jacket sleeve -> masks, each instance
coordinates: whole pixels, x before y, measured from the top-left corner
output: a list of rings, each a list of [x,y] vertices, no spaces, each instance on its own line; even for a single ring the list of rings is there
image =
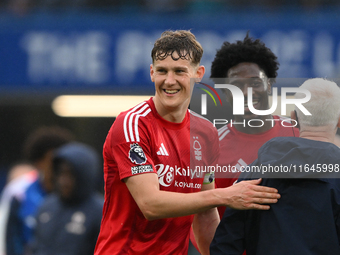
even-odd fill
[[[245,217],[246,211],[235,210],[230,208],[227,208],[221,221],[217,229],[214,237],[212,242],[210,246],[210,255],[242,255],[245,249]]]
[[[87,244],[82,247],[83,250],[77,254],[88,255],[93,255],[97,240],[100,230],[102,215],[102,209],[104,201],[101,197],[97,196],[95,199],[94,203],[92,205],[92,209],[91,209],[93,214],[92,218],[91,227],[86,234],[87,235],[86,239],[86,243]]]
[[[24,251],[24,245],[25,243],[22,232],[23,230],[23,224],[21,218],[19,217],[20,203],[16,198],[13,198],[11,202],[8,220],[6,228],[6,254],[9,255],[22,255]]]
[[[332,200],[334,213],[335,217],[334,216],[336,230],[338,234],[338,240],[340,244],[340,242],[340,206],[340,198],[338,194],[340,193],[340,189],[339,187],[335,187],[335,188],[331,190]]]

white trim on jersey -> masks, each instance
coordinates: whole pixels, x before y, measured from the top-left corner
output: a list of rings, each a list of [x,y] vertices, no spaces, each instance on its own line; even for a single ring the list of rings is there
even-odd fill
[[[135,122],[134,126],[135,124],[135,131],[136,141],[139,142],[140,142],[138,127],[138,121],[139,117],[145,117],[151,110],[150,108],[146,110],[143,114],[138,114],[136,117]],[[133,134],[132,135],[133,137]]]
[[[226,125],[218,129],[218,134],[220,137],[221,133],[222,133],[227,129],[228,131],[228,126]]]
[[[227,125],[223,126],[222,128],[218,129],[219,142],[220,141],[221,141],[230,131]]]
[[[127,130],[127,126],[126,124],[129,117],[130,113],[134,112],[135,110],[145,104],[147,102],[143,102],[139,104],[132,109],[132,110],[127,113],[124,119],[123,125],[125,138],[128,143],[129,141],[129,139]]]
[[[138,142],[140,141],[138,129],[138,121],[139,117],[145,117],[151,110],[146,102],[143,102],[135,107],[130,111],[127,113],[124,119],[123,125],[126,142],[132,142],[136,141]],[[135,111],[139,108],[141,108],[137,111]],[[141,112],[145,111],[144,112],[144,113]],[[133,117],[137,116],[136,117],[136,118]]]
[[[276,115],[278,116],[280,120],[285,121],[291,120],[291,118],[283,116]],[[290,123],[292,122],[290,121],[289,121]]]

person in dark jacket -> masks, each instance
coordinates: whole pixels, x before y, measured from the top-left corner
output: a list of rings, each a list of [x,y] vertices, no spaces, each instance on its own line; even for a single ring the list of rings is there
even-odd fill
[[[303,105],[312,115],[305,115],[298,107],[291,117],[299,122],[300,137],[276,137],[264,144],[258,152],[258,159],[245,168],[238,181],[263,176],[262,185],[277,188],[282,198],[267,211],[238,211],[228,208],[225,213],[217,229],[210,247],[210,255],[229,254],[235,255],[242,254],[246,249],[247,255],[269,255],[340,254],[340,153],[340,149],[334,143],[336,132],[340,124],[340,88],[333,82],[318,78],[306,81],[300,88],[307,89],[311,94],[311,99]],[[295,98],[303,98],[300,93],[296,93]],[[263,175],[265,169],[267,174]]]
[[[27,244],[31,242],[35,226],[36,226],[35,216],[39,207],[42,203],[47,195],[54,190],[54,184],[52,176],[52,156],[55,150],[68,143],[74,140],[74,135],[67,129],[57,126],[42,126],[32,131],[23,144],[23,152],[24,160],[35,168],[38,172],[38,178],[31,178],[29,183],[19,191],[12,195],[8,215],[5,223],[4,236],[4,244],[5,254],[10,255],[21,255],[26,252]]]
[[[99,231],[102,214],[103,198],[95,191],[95,187],[98,171],[100,164],[97,153],[90,147],[86,145],[78,143],[70,143],[57,150],[53,160],[53,168],[56,178],[56,192],[47,197],[45,201],[39,209],[37,216],[37,223],[36,230],[34,234],[34,240],[31,245],[32,254],[39,255],[93,255],[95,245]]]

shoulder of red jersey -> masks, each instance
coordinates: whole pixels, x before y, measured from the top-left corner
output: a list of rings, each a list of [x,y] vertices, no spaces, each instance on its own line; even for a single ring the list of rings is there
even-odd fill
[[[215,128],[211,121],[208,119],[202,116],[191,110],[189,110],[190,116],[190,121],[197,122],[206,126],[210,127]]]
[[[218,129],[218,136],[220,141],[224,138],[230,133],[230,129],[229,125],[224,125],[224,126]]]
[[[282,124],[283,122],[287,124],[288,123],[293,125],[291,125],[293,128],[295,123],[293,123],[291,118],[284,116],[277,115],[273,115],[274,118],[279,120],[279,122],[280,126],[284,126],[284,124]]]
[[[152,109],[148,103],[148,101],[145,101],[128,110],[119,114],[116,119],[113,126],[114,132],[122,132],[123,134],[123,138],[125,142],[140,142],[140,137],[139,128],[141,125],[141,123],[145,122],[146,118],[146,117],[150,116],[150,111],[151,113]]]
[[[280,130],[280,135],[283,136],[299,136],[299,130],[296,126],[296,121],[292,121],[292,119],[288,117],[276,115],[272,116],[280,121],[276,121],[278,122]]]
[[[284,116],[277,115],[273,115],[273,117],[282,121],[291,122],[291,118]]]

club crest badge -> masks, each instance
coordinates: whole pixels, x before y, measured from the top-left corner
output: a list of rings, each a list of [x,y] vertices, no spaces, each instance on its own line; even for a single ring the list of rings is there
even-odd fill
[[[146,163],[147,159],[144,153],[142,148],[139,144],[135,143],[130,145],[129,158],[130,159],[132,163],[138,164],[142,164]]]
[[[194,136],[193,139],[194,139],[193,144],[193,146],[195,157],[196,160],[201,161],[202,159],[202,150],[201,152],[202,147],[199,141],[198,140],[199,137],[198,136]]]

